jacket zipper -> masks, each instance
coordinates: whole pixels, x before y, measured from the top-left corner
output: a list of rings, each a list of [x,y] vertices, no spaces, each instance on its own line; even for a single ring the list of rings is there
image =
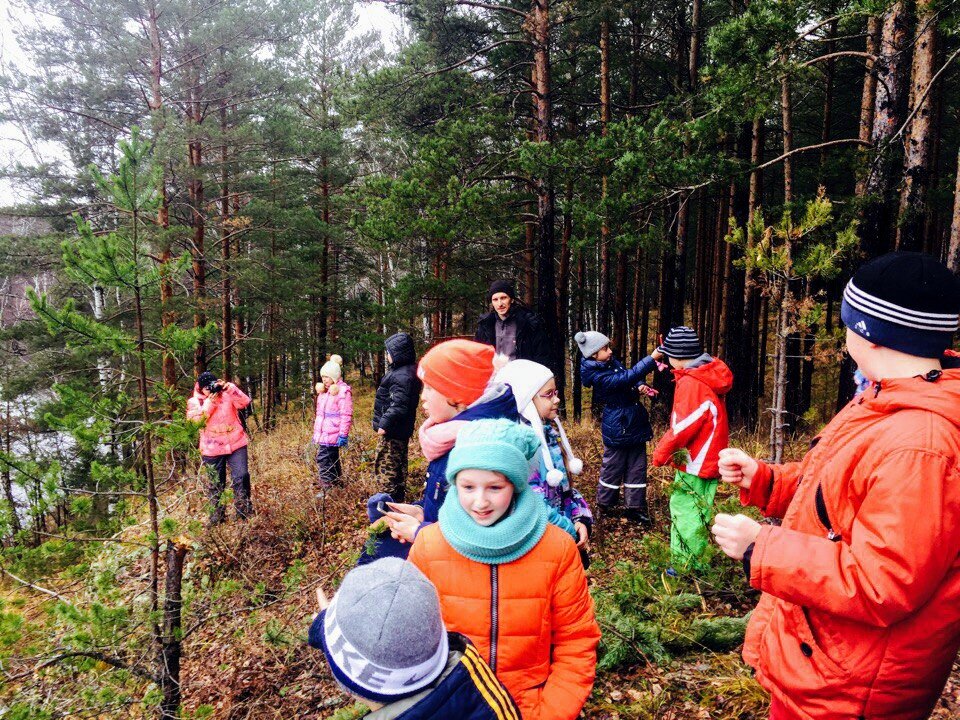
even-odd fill
[[[821,523],[827,530],[827,538],[833,542],[837,542],[841,540],[842,536],[834,531],[826,507],[822,489],[822,485],[818,485],[815,495],[815,506],[818,517]]]
[[[496,672],[498,630],[498,566],[494,564],[490,566],[491,572],[491,620],[490,643],[490,656],[489,665],[492,670]]]

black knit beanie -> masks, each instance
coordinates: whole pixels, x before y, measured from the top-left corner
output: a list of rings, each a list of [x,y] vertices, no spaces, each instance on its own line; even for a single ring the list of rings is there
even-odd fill
[[[487,297],[489,303],[494,295],[501,292],[507,294],[512,300],[516,300],[516,293],[514,285],[511,281],[504,279],[498,279],[492,282],[488,290]]]
[[[200,373],[197,379],[197,384],[199,388],[203,390],[208,389],[217,382],[218,378],[214,373],[207,371]]]
[[[912,252],[893,252],[871,261],[861,267],[846,286],[841,307],[841,318],[849,329],[872,343],[918,357],[939,358],[950,345],[960,317],[960,280],[942,264],[929,255]]]

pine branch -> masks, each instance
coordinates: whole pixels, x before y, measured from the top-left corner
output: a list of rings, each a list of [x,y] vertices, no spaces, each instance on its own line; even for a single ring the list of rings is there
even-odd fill
[[[38,672],[43,669],[56,665],[65,660],[77,657],[86,657],[111,666],[117,669],[123,670],[160,686],[160,679],[148,671],[126,662],[119,658],[97,651],[68,651],[61,653],[38,664],[29,670],[6,678],[7,682],[11,682],[25,678]]]

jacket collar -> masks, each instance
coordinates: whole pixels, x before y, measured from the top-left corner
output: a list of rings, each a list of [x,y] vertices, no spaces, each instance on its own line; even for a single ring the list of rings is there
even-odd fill
[[[434,693],[438,694],[437,699],[442,701],[455,690],[456,686],[445,687],[445,682],[460,663],[464,653],[466,642],[465,638],[457,633],[449,632],[448,639],[450,648],[446,665],[440,676],[428,687],[414,695],[394,702],[370,713],[366,716],[367,720],[394,720],[414,707],[428,696]]]

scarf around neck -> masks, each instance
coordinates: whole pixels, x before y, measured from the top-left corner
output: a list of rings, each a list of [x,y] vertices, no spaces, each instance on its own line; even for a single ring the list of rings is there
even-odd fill
[[[542,538],[546,530],[548,513],[546,504],[539,495],[528,490],[515,495],[510,511],[493,526],[480,526],[462,506],[458,498],[456,484],[452,483],[439,512],[439,527],[443,536],[457,552],[467,558],[484,564],[493,565],[505,564],[518,559],[528,553]]]

